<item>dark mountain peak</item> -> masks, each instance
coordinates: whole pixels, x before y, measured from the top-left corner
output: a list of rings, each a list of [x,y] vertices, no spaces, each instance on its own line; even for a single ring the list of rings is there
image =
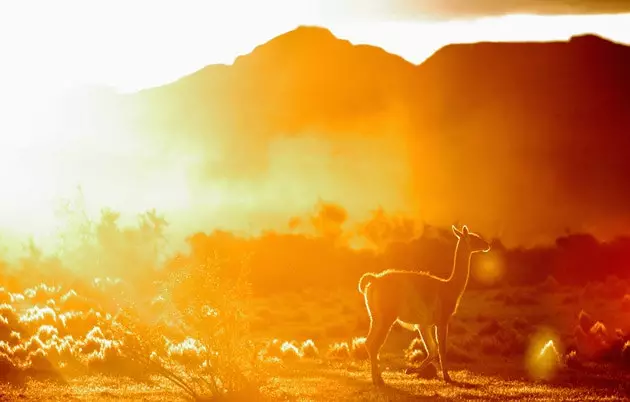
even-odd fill
[[[590,44],[595,45],[608,46],[616,43],[608,39],[598,35],[589,33],[581,34],[575,35],[570,38],[569,42],[575,44]]]
[[[349,42],[339,39],[329,30],[325,28],[316,26],[298,26],[297,28],[280,35],[256,47],[253,51],[248,54],[240,56],[236,59],[234,64],[237,65],[254,61],[283,59],[301,54],[316,55],[321,52],[328,53],[342,46],[348,46]]]
[[[329,29],[320,26],[304,25],[300,25],[294,29],[276,37],[269,42],[268,43],[276,41],[279,42],[288,42],[290,41],[306,43],[305,42],[321,43],[327,41],[335,41],[339,40]]]
[[[471,43],[459,43],[446,45],[434,53],[424,64],[429,64],[436,63],[437,60],[449,59],[453,57],[472,59],[485,59],[486,63],[488,57],[503,59],[507,59],[513,57],[528,59],[533,55],[555,55],[558,57],[566,57],[568,52],[573,50],[582,51],[606,51],[613,48],[622,49],[628,48],[603,37],[593,34],[582,34],[573,36],[567,41],[495,42],[490,41]]]
[[[563,82],[568,71],[574,72],[570,75],[580,79],[575,85],[587,86],[589,81],[584,81],[586,75],[594,74],[614,79],[620,78],[624,83],[628,81],[624,72],[622,77],[618,76],[618,65],[630,62],[630,48],[596,35],[588,34],[575,36],[567,41],[527,42],[482,42],[467,44],[451,44],[440,49],[417,68],[430,76],[429,79],[448,74],[451,80],[460,78],[469,85],[474,84],[470,79],[471,75],[493,81],[504,75],[506,80],[520,81],[525,77],[537,78],[544,71],[557,73],[556,82]],[[455,85],[461,85],[460,81]]]

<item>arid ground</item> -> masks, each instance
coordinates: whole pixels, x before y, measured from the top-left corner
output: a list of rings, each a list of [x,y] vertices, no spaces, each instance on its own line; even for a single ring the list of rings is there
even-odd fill
[[[381,354],[386,386],[378,389],[371,384],[368,364],[361,337],[366,334],[369,321],[360,294],[354,289],[323,294],[312,291],[278,294],[273,297],[255,297],[251,303],[253,316],[249,318],[257,361],[254,388],[233,394],[236,400],[322,401],[455,400],[625,400],[630,393],[629,372],[623,370],[624,361],[591,361],[583,357],[594,344],[575,335],[581,322],[590,319],[584,313],[578,317],[582,309],[596,320],[601,320],[599,330],[607,331],[626,327],[628,320],[623,312],[628,308],[622,282],[590,285],[586,288],[565,287],[550,280],[534,287],[474,289],[467,292],[451,327],[449,360],[454,384],[447,384],[428,371],[422,379],[404,372],[405,368],[418,362],[422,355],[409,349],[414,334],[395,325]],[[2,386],[2,400],[136,400],[159,401],[182,400],[187,397],[180,387],[158,375],[147,375],[144,379],[131,371],[121,376],[119,368],[126,362],[106,357],[108,346],[98,345],[101,363],[117,367],[118,373],[102,370],[80,373],[74,372],[48,378],[14,377]],[[51,340],[39,333],[49,360],[62,359],[63,351],[55,356],[46,345]],[[78,340],[73,352],[79,361],[88,350]],[[553,338],[555,351],[548,351],[540,358],[541,346]],[[26,300],[43,293],[41,289],[34,294],[26,290]],[[72,302],[67,299],[59,305],[69,308]],[[33,315],[33,321],[46,320],[45,314],[38,318]],[[169,356],[175,360],[177,353],[171,348]],[[99,357],[87,357],[95,364]],[[100,337],[92,334],[98,343]]]

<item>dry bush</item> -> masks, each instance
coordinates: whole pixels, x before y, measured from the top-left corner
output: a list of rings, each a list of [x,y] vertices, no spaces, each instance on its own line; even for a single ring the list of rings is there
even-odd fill
[[[215,396],[240,393],[250,389],[256,373],[255,349],[248,337],[248,307],[251,293],[244,270],[232,278],[221,278],[219,261],[212,260],[200,266],[189,265],[178,269],[162,281],[160,295],[168,301],[170,308],[162,310],[163,322],[169,322],[173,334],[179,333],[179,338],[171,341],[177,343],[189,339],[189,356],[193,356],[193,361],[202,363],[194,368],[181,364],[182,356],[175,359],[173,355],[163,348],[163,329],[140,321],[137,311],[127,310],[116,318],[117,329],[129,343],[123,343],[123,352],[127,357],[144,365],[146,369],[163,376],[178,385],[190,396],[194,398],[207,394]]]
[[[304,341],[301,347],[302,355],[307,358],[315,358],[319,357],[319,351],[315,344],[311,339],[306,339],[308,340]]]
[[[258,353],[259,358],[264,359],[282,359],[282,347],[281,349],[283,343],[278,339],[274,339],[267,342],[262,347]]]
[[[250,293],[245,271],[231,272],[230,278],[222,278],[215,262],[203,265],[191,264],[181,268],[158,270],[163,251],[163,230],[166,223],[153,212],[141,215],[137,228],[120,228],[117,223],[118,214],[105,211],[98,222],[90,220],[85,214],[69,211],[70,228],[58,236],[62,241],[56,260],[46,257],[32,245],[11,278],[3,281],[5,288],[0,289],[0,300],[8,304],[0,304],[0,367],[5,378],[54,374],[66,376],[70,373],[88,374],[95,372],[138,377],[151,374],[159,374],[174,382],[193,398],[210,394],[214,396],[236,393],[248,387],[256,369],[256,360],[248,337],[247,310]],[[52,282],[41,281],[49,276]],[[161,297],[163,303],[153,303]]]
[[[630,367],[630,341],[625,341],[621,351],[621,358],[622,364],[628,367]]]
[[[582,325],[577,325],[574,331],[574,334],[578,353],[582,356],[589,360],[595,360],[600,359],[608,348],[609,347],[607,341],[600,336],[596,335],[590,331],[586,332],[584,331]]]
[[[351,357],[357,360],[365,360],[369,358],[366,346],[366,337],[356,337],[352,339],[350,347],[350,353]]]
[[[570,352],[565,355],[564,360],[565,365],[570,368],[575,369],[579,369],[582,367],[582,363],[578,354],[576,350],[571,350]]]
[[[610,331],[603,322],[594,320],[590,315],[582,310],[578,317],[578,325],[575,327],[574,334],[576,345],[576,353],[581,360],[608,362],[618,362],[624,364],[626,358],[625,354],[626,344],[630,338],[620,329]]]
[[[334,359],[343,359],[341,360],[349,359],[351,355],[349,346],[347,342],[337,342],[339,343],[334,343],[329,346],[327,353],[327,357]]]
[[[259,359],[271,361],[289,361],[298,360],[304,358],[315,358],[319,357],[319,351],[314,342],[309,338],[300,345],[295,340],[289,341],[281,341],[277,339],[273,339],[273,340],[266,342],[259,351],[258,354]]]
[[[412,363],[419,363],[423,361],[426,356],[426,352],[424,344],[420,338],[416,337],[411,341],[409,345],[404,351],[405,356],[406,360]]]
[[[294,360],[299,360],[303,355],[301,350],[298,346],[294,340],[290,342],[284,342],[281,347],[281,351],[283,360],[293,361]]]

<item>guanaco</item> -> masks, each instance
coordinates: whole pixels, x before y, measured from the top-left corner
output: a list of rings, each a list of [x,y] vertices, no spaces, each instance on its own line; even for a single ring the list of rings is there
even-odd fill
[[[473,253],[490,251],[491,245],[479,235],[471,232],[464,225],[461,231],[452,225],[452,231],[458,240],[455,249],[452,273],[448,279],[437,277],[424,272],[418,272],[395,270],[387,270],[380,273],[366,273],[360,279],[358,285],[359,290],[364,296],[367,311],[370,317],[370,327],[366,342],[366,347],[370,358],[372,382],[375,386],[384,384],[379,368],[378,359],[379,351],[387,338],[393,324],[397,321],[403,327],[410,330],[417,330],[427,353],[426,358],[414,372],[420,372],[427,365],[439,358],[444,382],[452,382],[445,363],[447,335],[450,319],[456,312],[470,276],[470,260]],[[435,346],[436,342],[438,347],[436,356]]]

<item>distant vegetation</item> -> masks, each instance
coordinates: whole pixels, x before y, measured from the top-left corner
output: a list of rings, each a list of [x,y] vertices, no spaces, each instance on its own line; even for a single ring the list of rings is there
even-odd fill
[[[451,270],[454,241],[447,229],[431,228],[422,235],[405,242],[396,241],[388,244],[382,252],[367,250],[356,250],[343,246],[337,246],[328,238],[288,234],[268,233],[256,238],[241,238],[228,232],[214,231],[209,234],[198,233],[190,238],[192,250],[189,260],[202,259],[215,253],[225,257],[224,268],[229,273],[231,264],[239,264],[243,258],[247,257],[254,289],[258,293],[263,294],[286,290],[296,290],[312,287],[325,287],[354,288],[357,279],[362,273],[390,268],[429,271],[437,275],[448,276]],[[621,279],[630,278],[630,238],[620,238],[602,243],[589,234],[572,234],[558,238],[553,245],[528,248],[506,248],[495,238],[491,253],[473,258],[471,287],[487,287],[495,285],[534,285],[542,283],[552,276],[560,284],[583,285],[595,281],[603,281],[611,275]],[[490,259],[500,267],[498,277],[491,282],[481,281],[476,274]],[[172,262],[170,267],[174,269],[178,263]]]

